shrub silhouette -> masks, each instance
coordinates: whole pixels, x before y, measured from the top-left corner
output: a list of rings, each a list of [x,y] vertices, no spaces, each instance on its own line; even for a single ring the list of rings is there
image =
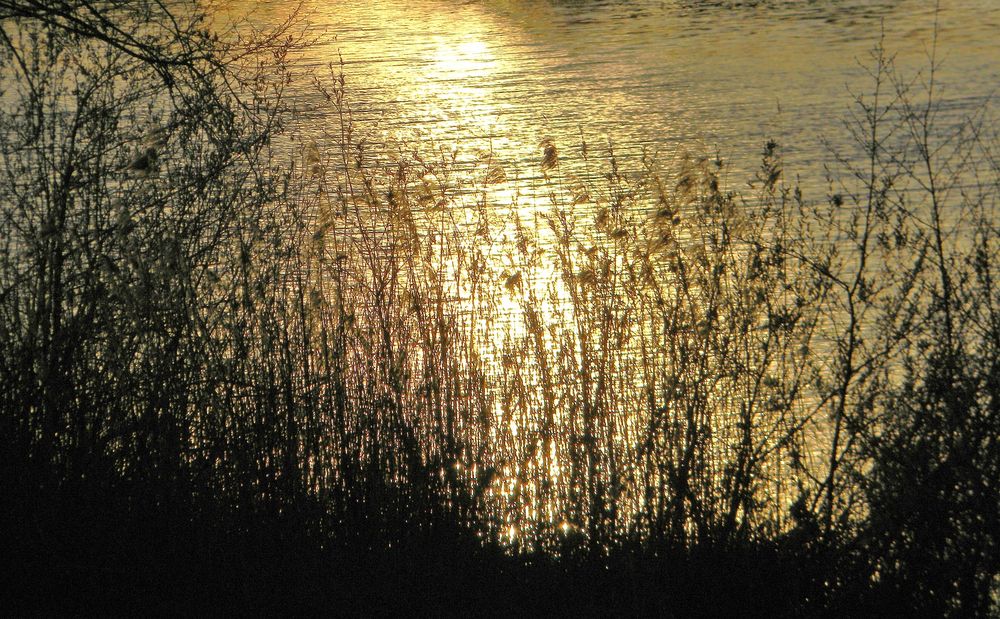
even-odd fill
[[[432,144],[390,144],[376,153],[352,118],[342,70],[315,82],[335,124],[327,135],[301,138],[285,100],[294,25],[229,44],[207,31],[201,16],[134,2],[77,14],[62,5],[0,3],[5,100],[0,111],[0,419],[3,477],[10,490],[2,515],[10,578],[26,577],[15,603],[50,612],[171,610],[176,603],[270,611],[450,610],[471,600],[498,611],[579,609],[596,613],[859,612],[903,607],[939,615],[995,612],[997,545],[996,293],[993,287],[996,168],[988,111],[959,127],[934,127],[933,57],[923,94],[897,74],[881,46],[872,54],[872,92],[856,98],[855,135],[861,155],[845,153],[828,204],[809,204],[788,180],[778,143],[768,142],[746,195],[725,187],[724,161],[700,155],[620,162],[610,145],[602,161],[545,138],[533,187],[489,152],[468,167]],[[497,185],[532,195],[531,210],[495,200]],[[576,179],[566,164],[574,159],[604,173]]]

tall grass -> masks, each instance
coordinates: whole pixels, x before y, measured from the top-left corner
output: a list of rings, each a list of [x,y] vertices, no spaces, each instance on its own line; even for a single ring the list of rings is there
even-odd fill
[[[1,114],[0,362],[4,476],[14,487],[2,518],[16,556],[43,578],[137,579],[149,592],[168,579],[186,592],[235,572],[328,601],[326,573],[343,587],[356,563],[386,561],[363,571],[406,587],[391,561],[459,580],[467,563],[538,579],[591,578],[612,565],[645,583],[650,609],[710,609],[724,590],[734,609],[752,601],[784,612],[902,605],[946,614],[995,609],[996,550],[996,297],[992,272],[997,181],[996,140],[985,117],[939,132],[933,78],[904,82],[880,48],[873,53],[872,93],[856,99],[858,154],[846,154],[827,204],[808,203],[788,180],[777,143],[769,142],[745,194],[725,186],[724,161],[698,155],[627,162],[542,141],[537,185],[528,193],[490,152],[469,169],[431,144],[393,144],[374,152],[353,121],[342,72],[316,81],[335,128],[306,138],[285,127],[288,42],[229,51],[162,87],[164,68],[99,39],[66,35],[51,23],[24,21],[19,42],[4,47],[11,89]],[[263,605],[272,593],[229,580],[231,599]],[[563,163],[572,157],[604,174],[577,179]],[[149,570],[148,580],[115,567],[122,563]],[[273,582],[278,566],[295,566],[290,579]],[[796,596],[779,595],[776,583],[795,584]]]

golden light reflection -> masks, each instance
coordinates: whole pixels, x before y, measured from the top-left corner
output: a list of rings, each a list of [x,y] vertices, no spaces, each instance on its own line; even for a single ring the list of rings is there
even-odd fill
[[[508,541],[512,543],[516,540],[519,533],[518,527],[515,525],[511,525],[507,528],[506,535]]]
[[[629,376],[606,369],[616,382],[595,393],[593,385],[583,383],[580,358],[601,359],[607,369],[626,354],[608,344],[580,344],[576,326],[589,319],[588,298],[573,300],[569,286],[593,287],[598,278],[595,268],[562,267],[554,247],[559,242],[548,217],[558,208],[590,220],[603,206],[585,184],[595,179],[580,157],[558,157],[556,152],[579,149],[582,130],[572,119],[587,123],[587,135],[600,135],[603,126],[621,127],[623,117],[645,106],[676,109],[682,96],[674,89],[659,90],[652,101],[639,91],[615,87],[593,88],[581,94],[575,87],[586,82],[586,64],[574,65],[561,49],[535,55],[521,55],[520,32],[496,23],[496,17],[476,5],[423,11],[418,22],[405,4],[376,2],[368,6],[347,5],[347,15],[330,19],[378,24],[380,36],[370,36],[365,29],[344,31],[344,53],[349,83],[375,94],[353,105],[360,123],[378,115],[373,109],[385,100],[394,101],[393,126],[385,129],[389,139],[437,148],[442,161],[413,181],[426,191],[425,220],[445,222],[418,232],[429,254],[448,255],[458,243],[453,237],[460,230],[475,228],[478,208],[494,221],[491,235],[461,249],[482,252],[493,290],[486,293],[486,304],[459,280],[463,269],[444,260],[441,279],[449,282],[448,297],[457,299],[479,337],[477,354],[493,364],[489,371],[491,407],[482,461],[453,462],[447,474],[479,484],[479,469],[503,471],[486,480],[480,495],[488,498],[498,517],[495,532],[511,541],[531,538],[539,529],[566,536],[576,530],[567,511],[587,500],[586,492],[602,482],[619,498],[616,518],[625,520],[644,503],[642,495],[630,496],[585,446],[601,440],[604,449],[615,450],[627,461],[645,420],[629,411],[642,411],[643,372],[635,368]],[[598,420],[605,432],[599,439],[581,421],[584,398],[594,409],[611,389],[624,405]],[[557,64],[565,82],[560,95],[550,95],[544,72],[537,63]],[[669,135],[680,131],[681,122],[671,114],[656,118],[657,130]],[[573,239],[568,249],[586,256],[595,246],[586,239]],[[335,60],[341,51],[339,41],[319,61]],[[617,273],[626,270],[620,255],[610,264]],[[405,46],[393,34],[409,37]],[[474,435],[476,427],[457,429]],[[453,188],[473,188],[463,195]]]
[[[439,36],[436,41],[437,49],[434,55],[430,73],[435,79],[458,80],[472,80],[477,78],[488,77],[488,73],[495,69],[496,62],[486,42],[473,38],[457,43]]]

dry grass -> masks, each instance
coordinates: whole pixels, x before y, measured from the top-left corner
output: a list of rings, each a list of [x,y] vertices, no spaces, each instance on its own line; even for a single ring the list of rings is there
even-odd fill
[[[470,173],[429,144],[371,152],[352,121],[342,73],[317,83],[337,129],[314,143],[281,133],[284,55],[239,56],[258,79],[205,80],[208,71],[176,86],[168,103],[157,93],[161,70],[100,44],[61,39],[39,25],[43,37],[21,51],[34,55],[12,81],[15,106],[1,113],[0,365],[4,471],[21,506],[4,511],[5,525],[19,531],[18,556],[44,557],[40,564],[98,566],[143,556],[179,567],[213,544],[246,544],[260,565],[280,565],[264,547],[410,558],[419,570],[435,552],[484,557],[488,570],[525,565],[489,552],[514,548],[533,564],[562,559],[542,580],[576,564],[580,578],[609,565],[730,573],[730,559],[769,566],[768,576],[739,580],[742,596],[795,576],[799,598],[770,601],[786,610],[841,603],[875,589],[904,604],[955,612],[987,608],[996,564],[987,550],[965,563],[953,557],[975,534],[992,531],[983,547],[994,549],[996,508],[987,500],[995,459],[996,292],[991,283],[997,170],[987,124],[972,122],[935,150],[929,118],[880,52],[875,56],[874,87],[891,101],[858,99],[860,145],[868,163],[823,206],[807,205],[786,179],[777,144],[765,145],[760,170],[745,196],[724,186],[723,162],[704,157],[620,163],[609,149],[601,163],[545,139],[531,204],[497,203],[495,189],[518,188],[500,162],[486,152]],[[910,576],[928,560],[950,560],[955,581],[922,598]],[[911,476],[938,490],[915,525],[904,486]],[[947,540],[918,558],[902,550],[910,536],[939,531]],[[575,156],[603,170],[602,182],[573,178],[562,165]],[[296,149],[293,166],[278,165],[271,140],[283,135]],[[941,522],[934,510],[949,504],[963,523]],[[882,141],[890,130],[908,135],[903,146]],[[69,81],[78,85],[68,98],[54,94]]]

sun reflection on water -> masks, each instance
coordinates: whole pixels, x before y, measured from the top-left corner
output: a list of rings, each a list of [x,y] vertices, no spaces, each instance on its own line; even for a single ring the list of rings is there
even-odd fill
[[[601,268],[560,265],[553,249],[559,235],[548,216],[559,209],[600,223],[608,206],[587,185],[597,180],[587,157],[558,158],[559,150],[584,149],[580,119],[586,120],[588,136],[606,126],[625,127],[629,114],[649,114],[644,121],[666,137],[660,146],[696,143],[685,108],[699,105],[675,82],[650,90],[624,88],[613,80],[631,78],[631,66],[618,57],[619,76],[593,75],[585,43],[559,48],[528,39],[479,6],[423,8],[419,24],[404,4],[375,2],[352,17],[379,23],[386,31],[361,29],[344,33],[351,38],[346,67],[352,86],[369,97],[356,107],[358,122],[389,115],[395,125],[378,127],[375,144],[409,140],[438,148],[446,170],[429,170],[414,182],[425,223],[446,211],[449,223],[416,231],[428,253],[446,254],[455,231],[473,231],[482,210],[491,221],[492,233],[461,249],[481,252],[491,286],[486,303],[458,279],[464,266],[451,267],[452,258],[444,259],[441,278],[477,336],[478,356],[490,363],[488,428],[481,462],[471,456],[450,465],[449,475],[472,480],[499,516],[496,532],[512,543],[541,527],[569,536],[585,518],[570,514],[572,492],[585,493],[599,483],[613,487],[603,492],[620,500],[607,509],[620,523],[653,500],[631,490],[641,482],[629,478],[635,471],[608,471],[587,448],[598,440],[580,419],[588,408],[577,401],[590,397],[589,408],[600,408],[600,397],[615,397],[643,415],[599,420],[604,447],[636,461],[643,424],[666,409],[646,402],[675,397],[682,379],[659,367],[643,367],[616,343],[590,342],[584,351],[577,325],[595,318],[587,315],[594,296],[573,299],[570,287],[595,288]],[[724,456],[726,433],[737,427],[733,420],[705,419],[739,397],[694,384],[717,403],[661,427],[664,453],[672,454],[677,444],[703,427],[714,458]],[[666,347],[668,326],[635,323],[618,328],[621,342],[646,339]],[[575,361],[589,355],[604,362],[614,385],[579,385],[588,379]],[[591,239],[574,238],[571,250],[583,256],[601,250]],[[635,241],[629,228],[610,230],[610,245]],[[607,262],[608,271],[624,272],[628,266],[620,253]],[[336,59],[339,47],[323,49],[317,65]],[[408,36],[408,48],[394,48],[393,32]],[[394,101],[394,115],[378,109],[384,99]],[[663,486],[656,470],[642,484]],[[529,45],[545,53],[521,53]],[[705,127],[720,121],[717,116],[705,119]],[[685,328],[695,329],[693,311]],[[648,385],[662,383],[659,395]],[[545,367],[551,361],[564,367]]]
[[[494,71],[496,62],[487,43],[476,38],[471,38],[457,43],[443,37],[436,37],[435,42],[437,46],[430,69],[435,78],[441,80],[459,80],[464,81],[487,77]]]

